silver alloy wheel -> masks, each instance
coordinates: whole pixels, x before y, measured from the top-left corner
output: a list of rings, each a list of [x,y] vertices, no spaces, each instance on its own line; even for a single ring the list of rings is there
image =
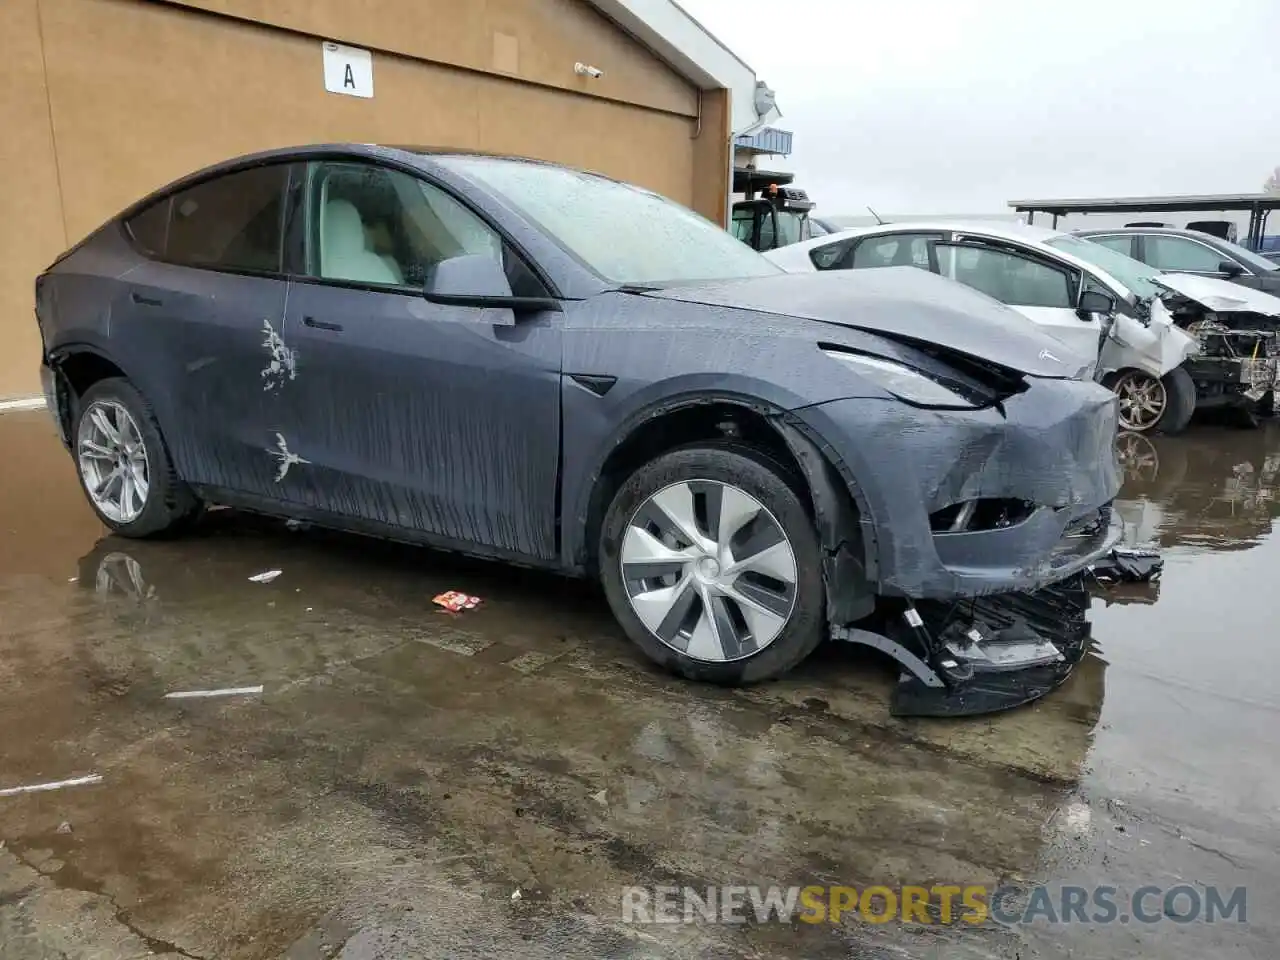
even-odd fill
[[[1131,370],[1122,375],[1114,384],[1113,390],[1117,395],[1119,403],[1119,421],[1122,429],[1137,432],[1145,432],[1156,426],[1164,412],[1168,402],[1168,395],[1163,381],[1141,371]]]
[[[771,644],[787,625],[796,602],[797,567],[794,551],[780,523],[760,501],[733,485],[713,480],[690,480],[668,485],[643,502],[628,523],[620,553],[622,576],[634,613],[661,642],[693,659],[708,662],[730,662],[752,656]]]
[[[80,421],[77,440],[77,460],[85,488],[97,509],[112,522],[127,524],[136,519],[146,506],[149,492],[149,460],[138,426],[126,408],[115,400],[95,400],[85,411]]]

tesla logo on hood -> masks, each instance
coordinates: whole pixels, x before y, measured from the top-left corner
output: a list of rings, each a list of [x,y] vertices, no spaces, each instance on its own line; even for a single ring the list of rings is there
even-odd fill
[[[1061,360],[1046,349],[1042,349],[1038,355],[1038,359],[1043,360],[1050,360],[1054,362],[1061,363]]]

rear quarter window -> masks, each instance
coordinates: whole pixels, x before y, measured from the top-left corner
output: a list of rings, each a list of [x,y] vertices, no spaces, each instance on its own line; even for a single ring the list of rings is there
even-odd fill
[[[125,229],[137,247],[143,252],[154,257],[163,257],[166,248],[171,199],[166,197],[150,205],[125,221]]]

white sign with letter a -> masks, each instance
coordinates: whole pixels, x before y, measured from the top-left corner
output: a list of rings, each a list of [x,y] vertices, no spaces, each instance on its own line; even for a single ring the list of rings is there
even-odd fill
[[[373,98],[373,69],[371,53],[367,50],[342,45],[326,41],[323,45],[323,57],[325,89],[329,92],[365,98]]]

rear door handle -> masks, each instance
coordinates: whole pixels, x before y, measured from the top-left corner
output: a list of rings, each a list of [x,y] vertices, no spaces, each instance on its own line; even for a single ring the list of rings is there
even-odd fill
[[[345,328],[340,324],[322,321],[310,316],[304,316],[303,321],[304,325],[316,329],[332,331],[341,331]]]
[[[163,305],[160,299],[148,297],[135,291],[131,293],[131,299],[135,304],[159,307]]]

